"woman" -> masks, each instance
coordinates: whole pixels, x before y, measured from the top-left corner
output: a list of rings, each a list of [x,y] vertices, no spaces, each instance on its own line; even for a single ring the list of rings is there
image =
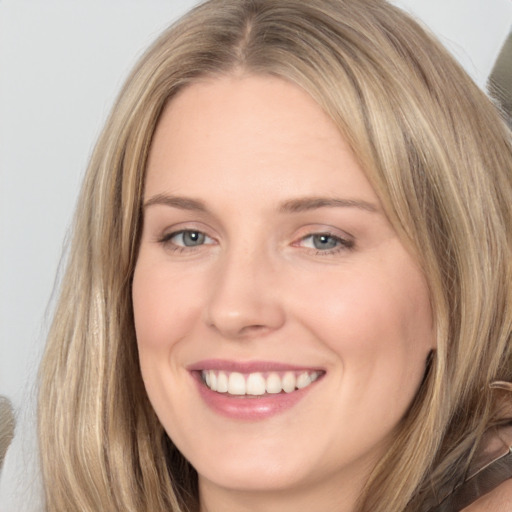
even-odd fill
[[[512,289],[512,153],[510,133],[491,104],[438,44],[402,12],[379,0],[252,1],[212,0],[194,10],[157,41],[133,72],[119,98],[92,157],[79,202],[67,271],[41,370],[39,431],[48,510],[218,511],[243,510],[424,511],[497,509],[508,487],[501,440],[491,459],[498,459],[499,477],[482,498],[468,490],[481,473],[481,445],[504,437],[510,416]]]

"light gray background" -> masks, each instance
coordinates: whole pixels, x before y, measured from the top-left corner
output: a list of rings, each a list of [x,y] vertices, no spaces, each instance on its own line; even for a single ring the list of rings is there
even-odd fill
[[[92,147],[116,94],[133,63],[143,50],[168,23],[197,2],[193,0],[112,0],[106,3],[95,0],[0,0],[0,394],[8,395],[18,408],[31,391],[49,320],[48,306],[64,240],[71,218],[77,192]],[[414,12],[436,32],[482,87],[512,23],[512,0],[395,0],[398,4]]]

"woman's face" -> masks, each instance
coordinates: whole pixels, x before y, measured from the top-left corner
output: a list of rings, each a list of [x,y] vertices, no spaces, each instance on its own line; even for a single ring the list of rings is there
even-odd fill
[[[150,152],[144,200],[144,225],[133,285],[134,314],[142,374],[151,403],[169,436],[198,472],[202,493],[281,491],[280,496],[330,489],[350,501],[387,445],[394,429],[406,412],[424,376],[426,360],[434,341],[429,295],[424,276],[384,215],[378,198],[343,137],[320,107],[300,88],[274,77],[249,76],[214,78],[191,85],[174,98],[163,113]]]

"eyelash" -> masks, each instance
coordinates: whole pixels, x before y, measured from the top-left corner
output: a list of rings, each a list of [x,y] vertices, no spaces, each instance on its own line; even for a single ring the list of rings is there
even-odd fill
[[[316,233],[311,233],[303,237],[299,241],[299,243],[303,242],[309,239],[313,239],[315,237],[324,237],[332,240],[336,243],[335,247],[329,249],[323,250],[313,247],[308,248],[315,251],[315,255],[325,256],[337,254],[343,251],[349,250],[353,249],[355,244],[353,240],[346,239],[329,232],[318,232]]]
[[[211,245],[210,243],[206,244],[202,243],[197,245],[179,245],[172,241],[172,239],[180,235],[183,237],[187,234],[191,235],[193,234],[198,235],[204,237],[204,239],[213,240],[207,235],[203,232],[199,230],[189,229],[185,229],[173,232],[164,235],[157,241],[174,252],[178,252],[179,253],[196,249],[204,245]]]
[[[313,250],[315,255],[326,256],[336,254],[340,252],[353,249],[355,244],[353,240],[342,238],[329,232],[314,232],[302,237],[292,245],[298,246],[309,239],[313,240],[316,237],[324,237],[335,242],[335,246],[325,250],[313,247],[305,247],[306,249]],[[197,235],[205,240],[214,240],[200,230],[184,229],[166,234],[157,241],[174,252],[180,253],[197,249],[205,245],[213,245],[210,243],[201,243],[197,245],[179,245],[172,241],[176,236]]]

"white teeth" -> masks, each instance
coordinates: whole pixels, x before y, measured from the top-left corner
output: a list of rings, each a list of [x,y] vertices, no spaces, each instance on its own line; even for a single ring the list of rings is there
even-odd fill
[[[213,391],[217,391],[217,375],[212,371],[207,372],[207,373],[209,376],[210,382],[209,386]]]
[[[234,372],[229,375],[228,384],[228,393],[234,395],[246,395],[246,384],[244,376],[240,373]]]
[[[288,371],[283,374],[272,372],[265,377],[261,372],[256,372],[248,374],[243,374],[239,372],[230,372],[211,370],[206,370],[202,372],[202,379],[206,386],[212,390],[221,393],[226,393],[240,396],[244,395],[259,396],[266,394],[277,394],[282,392],[289,393],[306,387],[319,378],[322,372],[316,371],[303,371],[299,373],[291,371]]]
[[[228,379],[226,373],[220,371],[217,377],[217,392],[227,392],[228,390]]]
[[[267,393],[276,394],[281,392],[282,390],[282,385],[281,380],[278,374],[276,373],[273,373],[269,374],[266,380],[266,389]]]
[[[282,380],[282,389],[287,393],[289,393],[295,390],[296,386],[296,379],[294,373],[290,372],[286,372]]]
[[[259,396],[265,394],[266,390],[266,381],[261,373],[250,373],[247,379],[246,386],[246,390],[247,394]]]
[[[298,389],[301,389],[311,384],[312,380],[307,372],[303,372],[298,376],[297,380],[296,385]]]

